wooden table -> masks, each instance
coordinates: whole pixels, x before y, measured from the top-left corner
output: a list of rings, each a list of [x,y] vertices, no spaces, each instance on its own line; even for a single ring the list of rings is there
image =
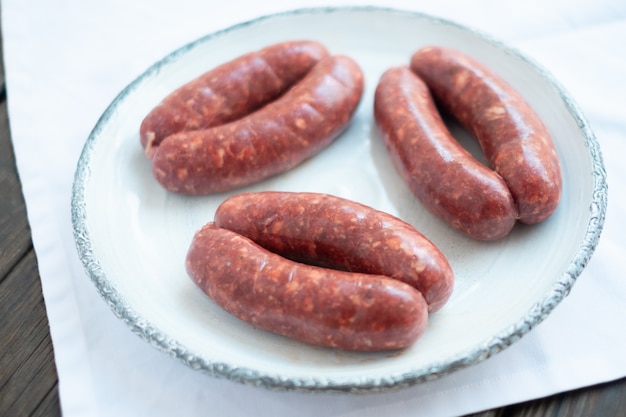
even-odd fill
[[[35,252],[33,246],[19,179],[16,170],[7,116],[7,106],[3,67],[0,61],[0,417],[45,416],[61,416],[58,392],[58,380]],[[609,417],[626,416],[626,378],[616,381],[471,415],[473,417],[562,417],[569,416],[592,417]]]

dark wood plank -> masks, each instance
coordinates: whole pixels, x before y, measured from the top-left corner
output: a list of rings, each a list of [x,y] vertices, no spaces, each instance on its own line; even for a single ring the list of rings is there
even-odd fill
[[[3,63],[0,59],[0,416],[61,416],[58,392],[58,380],[36,258],[32,243],[21,186],[16,168],[8,121]],[[0,58],[4,56],[0,37]]]
[[[55,384],[53,388],[46,394],[40,403],[30,416],[32,417],[54,417],[61,416],[61,412],[59,404],[58,384]]]
[[[501,409],[497,409],[489,410],[477,413],[471,414],[466,415],[465,417],[501,417],[505,409],[503,408],[499,408]]]
[[[531,417],[535,416],[550,417],[614,417],[626,415],[626,377],[619,380],[580,389],[536,400],[509,406],[503,417]]]
[[[0,84],[4,85],[5,83],[5,78],[4,65],[0,62]],[[2,31],[0,27],[0,61],[4,61],[3,60],[4,54],[3,55],[3,50]],[[2,11],[0,7],[0,22],[2,17]],[[4,101],[4,99],[1,100]]]
[[[24,255],[32,247],[31,242],[30,231],[25,213],[24,201],[22,197],[21,186],[15,168],[13,149],[11,143],[6,104],[6,92],[4,80],[4,66],[2,60],[3,55],[2,34],[0,30],[0,283],[9,271]]]
[[[27,416],[36,411],[42,401],[57,386],[57,378],[52,346],[37,266],[35,252],[30,250],[0,284],[0,333],[1,337],[0,366],[0,414],[10,416]],[[57,399],[57,409],[60,416],[60,406]]]
[[[0,282],[32,246],[30,231],[25,212],[25,207],[19,180],[15,170],[13,150],[10,139],[6,107],[6,100],[0,104],[0,236]]]

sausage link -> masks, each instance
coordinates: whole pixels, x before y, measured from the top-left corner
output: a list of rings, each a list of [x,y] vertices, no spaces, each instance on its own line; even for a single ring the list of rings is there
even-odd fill
[[[300,79],[320,60],[329,54],[323,45],[312,41],[290,41],[269,46],[260,50],[240,56],[209,71],[180,87],[169,95],[146,116],[140,127],[140,139],[147,155],[151,158],[159,145],[166,136],[183,131],[203,129],[233,121],[246,115],[279,96]]]
[[[454,275],[449,263],[436,246],[409,224],[394,216],[355,202],[325,194],[311,193],[269,192],[243,193],[227,198],[216,210],[215,222],[218,227],[229,229],[247,237],[266,249],[295,261],[353,272],[383,275],[405,282],[420,291],[429,305],[430,313],[439,310],[449,298],[453,289]]]
[[[354,351],[380,351],[406,348],[416,341],[426,329],[428,316],[426,303],[419,292],[407,284],[381,276],[351,273],[306,265],[291,261],[264,249],[247,238],[229,230],[218,228],[212,223],[207,223],[194,237],[186,259],[186,269],[196,285],[225,310],[255,327],[315,345]]]
[[[319,152],[333,141],[348,125],[360,101],[363,90],[363,75],[358,65],[349,57],[338,55],[324,58],[300,81],[281,97],[247,116],[236,121],[208,129],[180,133],[169,136],[161,143],[153,157],[152,167],[155,178],[168,190],[193,195],[222,192],[253,183],[291,168]]]
[[[519,221],[530,224],[541,222],[550,216],[556,208],[560,199],[562,185],[561,168],[550,134],[542,121],[520,94],[500,77],[481,63],[454,50],[436,47],[427,47],[416,52],[411,58],[411,69],[422,78],[436,98],[469,131],[476,137],[490,165],[503,178],[512,194],[520,215]]]
[[[412,192],[424,206],[451,226],[473,238],[481,240],[494,240],[506,236],[512,229],[516,221],[517,213],[512,197],[504,181],[494,172],[472,157],[450,134],[440,116],[426,85],[406,67],[396,67],[388,70],[382,75],[375,92],[374,105],[375,119],[395,167]]]

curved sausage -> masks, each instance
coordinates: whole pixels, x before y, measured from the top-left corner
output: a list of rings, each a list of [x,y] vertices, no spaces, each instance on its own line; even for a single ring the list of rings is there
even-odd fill
[[[406,348],[416,341],[427,327],[427,305],[419,292],[408,285],[382,276],[344,272],[296,263],[264,249],[247,238],[229,230],[218,228],[211,222],[195,234],[186,259],[186,268],[193,281],[211,298],[224,309],[242,320],[259,328],[315,345],[358,351],[380,351]]]
[[[222,192],[253,183],[291,168],[324,149],[348,126],[360,100],[363,90],[363,75],[358,65],[349,57],[338,55],[323,59],[299,82],[284,95],[255,112],[239,120],[209,129],[179,133],[169,136],[161,143],[153,157],[152,168],[155,177],[167,190],[194,195]]]
[[[383,275],[405,282],[420,291],[429,305],[430,313],[439,310],[449,298],[453,289],[454,275],[449,263],[436,246],[409,224],[396,217],[361,204],[331,195],[312,193],[268,192],[242,193],[228,198],[216,209],[215,222],[218,227],[229,229],[247,237],[266,249],[295,261],[354,272]]]
[[[240,56],[209,71],[180,87],[169,95],[146,116],[140,127],[140,139],[147,155],[152,158],[155,150],[165,137],[183,131],[204,129],[226,123],[242,117],[281,95],[292,85],[299,80],[320,60],[329,54],[323,45],[312,41],[292,41],[277,44]]]
[[[494,172],[475,159],[452,137],[438,113],[433,100],[425,84],[405,66],[388,69],[382,76],[375,91],[374,106],[375,119],[395,167],[410,189],[427,209],[453,227],[473,238],[481,240],[494,240],[506,236],[512,229],[516,221],[517,213],[512,197],[504,181]]]
[[[480,63],[454,50],[436,47],[427,47],[416,52],[411,59],[411,67],[426,83],[435,97],[469,131],[475,136],[492,168],[504,179],[516,203],[522,222],[532,224],[543,221],[554,212],[560,199],[562,184],[560,164],[550,134],[541,120],[519,93],[500,77]]]

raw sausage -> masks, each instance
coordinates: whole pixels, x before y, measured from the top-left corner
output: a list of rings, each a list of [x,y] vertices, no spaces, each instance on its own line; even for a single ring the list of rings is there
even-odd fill
[[[358,351],[377,351],[403,349],[414,343],[426,329],[428,316],[426,303],[419,292],[407,284],[381,276],[344,272],[302,264],[288,260],[264,249],[247,238],[232,231],[215,227],[214,223],[209,223],[195,234],[186,259],[186,268],[193,281],[222,308],[253,326],[315,345]]]
[[[451,226],[478,240],[495,240],[506,236],[515,225],[517,213],[511,193],[500,176],[477,160],[452,137],[440,116],[427,87],[409,68],[401,66],[389,69],[381,76],[375,92],[374,105],[375,120],[395,167],[412,192],[424,206]]]
[[[352,59],[346,56],[335,55],[323,59],[300,81],[281,97],[247,116],[236,121],[208,129],[184,132],[168,136],[157,149],[153,157],[152,168],[155,177],[162,186],[171,191],[195,195],[222,192],[253,183],[291,168],[324,149],[348,126],[361,98],[364,84],[362,71]]]
[[[226,123],[244,116],[278,97],[299,80],[320,60],[328,55],[326,48],[317,42],[309,41],[290,41],[269,46],[260,50],[243,55],[213,69],[180,87],[169,95],[146,116],[140,127],[140,139],[147,155],[151,158],[158,146],[165,137],[183,131],[204,129]]]
[[[420,291],[429,305],[430,313],[439,310],[452,294],[454,277],[449,263],[436,246],[409,224],[394,216],[361,204],[331,195],[317,193],[267,192],[237,194],[227,199],[216,209],[215,222],[218,227],[229,229],[247,237],[266,249],[295,261],[354,272],[384,275],[407,283]]]
[[[560,199],[562,183],[560,164],[550,134],[542,121],[520,94],[500,77],[479,62],[454,50],[437,47],[427,47],[416,52],[411,58],[411,68],[427,84],[433,95],[469,131],[475,136],[492,168],[503,178],[512,194],[519,212],[520,221],[530,224],[541,222],[550,216],[556,208]]]
[[[416,341],[426,329],[428,316],[427,304],[419,292],[407,284],[381,276],[338,271],[293,262],[264,249],[247,238],[234,232],[216,227],[210,222],[195,234],[186,259],[186,268],[191,278],[207,295],[228,312],[257,327],[311,344],[347,350],[364,351],[392,350],[406,348]]]

